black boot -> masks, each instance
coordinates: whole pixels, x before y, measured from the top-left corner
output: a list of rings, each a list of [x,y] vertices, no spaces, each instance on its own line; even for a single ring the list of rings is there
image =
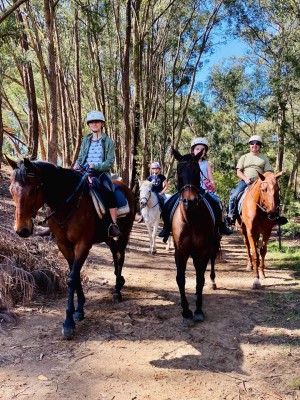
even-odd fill
[[[170,229],[166,226],[164,226],[162,231],[160,232],[158,236],[163,238],[163,242],[166,243],[167,243],[168,239],[170,235]]]
[[[119,228],[117,224],[113,223],[111,223],[108,229],[108,236],[111,237],[117,237],[121,236],[121,233]]]
[[[275,219],[277,220],[275,220],[278,225],[286,225],[284,224],[288,223],[288,219],[287,218],[283,216],[280,216]]]
[[[222,221],[220,224],[219,228],[219,232],[222,236],[222,234],[226,235],[230,235],[234,233],[234,231],[228,228],[228,227],[225,222],[226,221]]]

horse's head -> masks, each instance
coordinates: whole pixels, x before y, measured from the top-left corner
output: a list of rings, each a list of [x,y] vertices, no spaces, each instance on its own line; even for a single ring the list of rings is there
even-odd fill
[[[198,204],[199,199],[200,177],[200,173],[199,160],[201,157],[203,151],[200,152],[195,156],[191,154],[182,155],[173,148],[173,154],[175,158],[178,162],[177,169],[177,181],[178,189],[181,193],[181,201],[183,202],[185,209],[190,208]]]
[[[16,208],[15,215],[15,221],[14,228],[17,234],[22,237],[29,237],[33,231],[33,223],[32,219],[36,216],[37,212],[42,206],[44,203],[44,191],[41,189],[42,183],[35,163],[25,158],[24,160],[17,163],[7,157],[6,158],[13,171],[11,178],[10,191]]]
[[[279,193],[280,189],[278,183],[279,178],[283,175],[283,171],[280,172],[274,175],[272,172],[267,172],[264,174],[258,173],[259,177],[257,184],[259,187],[260,194],[260,198],[259,203],[262,208],[267,214],[269,219],[275,219],[279,214],[279,208],[280,204],[279,197]]]
[[[152,188],[152,182],[148,181],[145,181],[140,184],[140,207],[141,209],[146,207],[149,200],[151,196]]]

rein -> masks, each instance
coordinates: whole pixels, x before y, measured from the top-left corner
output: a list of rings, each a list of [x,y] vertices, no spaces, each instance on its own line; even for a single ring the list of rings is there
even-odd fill
[[[85,172],[82,177],[79,183],[69,197],[66,199],[65,204],[56,210],[55,210],[48,215],[44,220],[38,223],[38,225],[41,225],[46,222],[55,215],[58,211],[62,211],[72,200],[75,196],[85,181],[86,177],[89,173]],[[62,223],[59,223],[59,222],[55,220],[57,222],[61,225],[62,224],[68,220],[78,207],[81,201],[83,195],[83,191],[84,187],[83,187],[76,206],[73,208],[69,214]],[[41,183],[41,186],[43,186],[43,183]]]
[[[148,198],[146,197],[145,196],[140,198],[140,203],[142,199],[145,199],[146,200],[146,204],[145,206],[149,205],[148,204],[148,200],[149,201],[151,197],[151,193],[153,192],[149,191],[149,195]],[[157,203],[153,206],[151,207],[147,206],[152,209],[152,208],[156,207],[159,203],[159,201],[157,201]]]
[[[254,198],[251,192],[253,185],[249,190],[248,192],[254,202],[259,209],[265,213],[266,213],[269,220],[274,220],[278,217],[274,216],[272,219],[271,217],[268,212],[268,211],[265,207],[260,205]],[[265,183],[270,185],[270,182],[266,181],[264,181],[260,183],[260,188],[262,184]],[[279,210],[279,206],[277,206],[276,209]],[[261,191],[260,189],[260,193],[261,195]]]

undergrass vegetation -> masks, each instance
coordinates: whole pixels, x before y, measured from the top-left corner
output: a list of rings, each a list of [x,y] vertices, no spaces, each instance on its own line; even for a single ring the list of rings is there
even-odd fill
[[[282,245],[280,250],[279,248],[279,244],[275,241],[268,243],[268,248],[266,258],[269,262],[270,261],[274,268],[279,269],[291,269],[295,271],[297,276],[300,278],[300,246],[298,241],[287,241],[283,240]]]

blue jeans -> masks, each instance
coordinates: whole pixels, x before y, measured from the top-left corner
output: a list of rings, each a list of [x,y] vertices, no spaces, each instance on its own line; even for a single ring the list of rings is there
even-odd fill
[[[239,193],[244,190],[247,186],[247,184],[243,181],[245,180],[241,180],[235,188],[231,190],[230,199],[229,198],[228,215],[231,219],[232,218],[234,210],[235,200]]]

